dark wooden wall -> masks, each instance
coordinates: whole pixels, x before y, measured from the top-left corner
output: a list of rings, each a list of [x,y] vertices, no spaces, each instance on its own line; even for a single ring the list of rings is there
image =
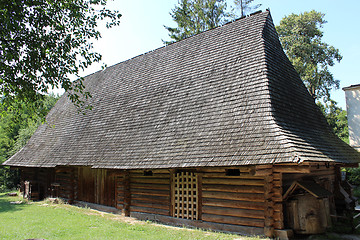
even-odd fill
[[[57,188],[58,192],[57,190],[58,197],[69,199],[70,203],[71,202],[75,199],[77,199],[78,191],[78,186],[77,182],[78,174],[77,169],[72,167],[60,167],[55,169],[55,183],[60,185]]]
[[[77,200],[99,204],[114,207],[116,207],[116,188],[115,190],[116,182],[116,177],[113,170],[99,169],[93,169],[89,167],[79,167],[77,171],[77,176],[74,178],[77,179],[77,195],[75,199]]]
[[[51,195],[51,184],[54,180],[54,169],[52,168],[20,168],[21,176],[21,180],[22,190],[24,190],[24,181],[30,181],[30,183],[32,187],[32,198],[33,200],[37,200],[42,199],[50,195]]]
[[[274,236],[275,231],[285,229],[283,202],[282,196],[285,189],[295,180],[312,179],[331,192],[334,192],[337,168],[334,164],[316,163],[309,163],[305,164],[287,164],[227,167],[216,167],[185,169],[119,170],[99,169],[93,169],[89,167],[58,167],[54,169],[28,168],[22,168],[22,178],[40,182],[44,187],[42,189],[50,189],[52,182],[59,184],[59,197],[94,203],[119,208],[127,217],[133,212],[144,214],[154,214],[164,216],[174,216],[174,204],[172,198],[173,179],[175,171],[190,171],[196,173],[198,188],[198,198],[197,209],[198,219],[206,222],[262,228],[267,236]],[[238,169],[238,175],[229,174],[228,169]],[[330,203],[334,212],[335,205]],[[48,190],[44,194],[49,194]]]
[[[222,168],[212,168],[202,169],[203,174],[202,185],[202,220],[212,222],[249,226],[264,227],[264,205],[265,201],[264,196],[264,178],[254,176],[254,172],[250,172],[254,169],[247,167],[240,167],[240,176],[226,176],[226,169]]]
[[[152,170],[152,176],[144,176],[144,170],[134,170],[130,172],[130,178],[131,204],[130,211],[147,213],[151,213],[170,216],[170,175],[169,170]]]

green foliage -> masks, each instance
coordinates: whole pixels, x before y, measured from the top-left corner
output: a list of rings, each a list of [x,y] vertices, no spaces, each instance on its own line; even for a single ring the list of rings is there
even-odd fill
[[[15,101],[9,106],[2,101],[0,101],[0,110],[1,114],[0,125],[0,164],[1,164],[18,151],[25,145],[40,124],[41,124],[44,117],[55,104],[59,97],[52,95],[47,96],[43,96],[42,99],[35,102],[26,102],[19,100]],[[18,172],[10,169],[8,167],[0,165],[0,191],[15,188],[19,179]]]
[[[255,0],[234,0],[234,5],[235,3],[236,8],[240,10],[240,17],[244,17],[246,14],[247,13],[251,12],[259,8],[262,4],[256,4],[255,6],[251,6],[251,3]]]
[[[230,15],[226,10],[226,4],[225,0],[180,0],[177,6],[174,8],[170,14],[178,26],[174,28],[172,27],[164,26],[169,32],[169,37],[173,40],[169,41],[163,41],[166,45],[189,37],[202,32],[216,27],[224,23]]]
[[[280,38],[281,43],[287,55],[307,87],[311,95],[317,100],[321,99],[325,102],[330,101],[330,92],[332,88],[339,89],[339,80],[335,80],[329,69],[329,66],[333,66],[336,61],[340,62],[342,58],[339,52],[339,50],[331,46],[326,43],[322,42],[323,32],[320,30],[326,22],[324,19],[324,14],[313,10],[298,15],[294,14],[284,17],[276,28]]]
[[[102,37],[97,29],[98,21],[106,19],[110,21],[105,25],[109,28],[119,24],[120,14],[116,11],[111,11],[105,8],[106,0],[32,0],[13,0],[11,1],[0,1],[0,95],[4,96],[3,102],[11,105],[15,98],[25,102],[30,101],[34,102],[39,100],[39,95],[45,95],[49,88],[62,87],[69,93],[69,98],[78,106],[83,106],[84,102],[81,97],[90,97],[90,93],[86,92],[82,80],[79,76],[79,72],[93,63],[101,61],[101,55],[93,50],[92,41]],[[79,80],[72,82],[70,78],[76,76]]]
[[[328,123],[332,129],[335,134],[346,143],[349,143],[349,136],[348,127],[347,112],[337,105],[337,104],[334,100],[330,100],[327,104],[323,105],[322,103],[318,102],[317,104],[324,115]]]

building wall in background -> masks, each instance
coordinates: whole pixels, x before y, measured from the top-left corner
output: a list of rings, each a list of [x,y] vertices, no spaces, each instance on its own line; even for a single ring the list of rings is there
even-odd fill
[[[345,91],[346,101],[347,113],[349,128],[349,141],[350,145],[359,151],[360,151],[360,84],[356,84],[358,85],[353,85],[342,89]]]

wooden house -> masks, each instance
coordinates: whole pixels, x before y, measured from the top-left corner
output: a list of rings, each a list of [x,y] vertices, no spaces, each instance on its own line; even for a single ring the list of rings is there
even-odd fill
[[[332,215],[341,214],[338,206],[342,206],[340,168],[358,166],[360,154],[335,136],[282,49],[270,13],[266,11],[249,16],[120,63],[85,77],[85,87],[93,95],[87,102],[94,108],[84,115],[80,114],[65,94],[48,114],[46,123],[40,126],[24,148],[9,159],[4,164],[20,169],[23,180],[35,185],[33,191],[40,198],[53,194],[74,201],[82,201],[115,207],[127,216],[175,224],[270,236],[280,236],[293,226],[284,211],[287,205],[284,194],[294,182],[311,181],[331,194],[326,196],[328,212]]]

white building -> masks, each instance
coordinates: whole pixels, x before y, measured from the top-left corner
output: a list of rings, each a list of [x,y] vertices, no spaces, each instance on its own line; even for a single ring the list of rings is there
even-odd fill
[[[347,113],[349,128],[349,141],[350,145],[359,151],[360,151],[360,84],[356,84],[358,85],[352,85],[348,87],[342,88],[345,92],[346,100]]]

